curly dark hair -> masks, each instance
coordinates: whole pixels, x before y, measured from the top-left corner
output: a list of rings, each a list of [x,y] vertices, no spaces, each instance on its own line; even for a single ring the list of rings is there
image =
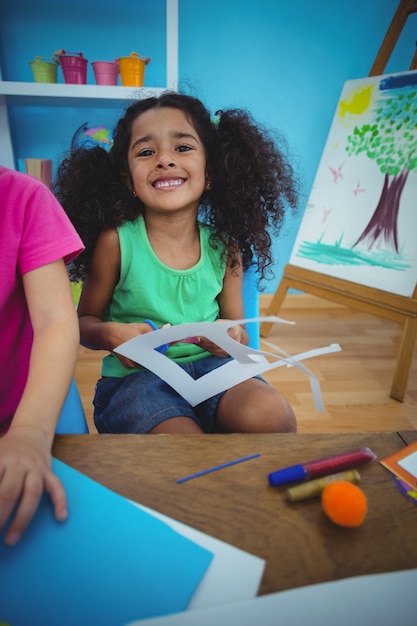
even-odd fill
[[[75,147],[59,166],[54,190],[56,195],[84,242],[86,249],[70,266],[70,277],[74,280],[82,280],[88,272],[97,237],[102,231],[120,226],[123,222],[134,219],[145,210],[140,199],[131,195],[126,184],[130,177],[127,156],[131,138],[132,125],[136,118],[147,110],[168,107],[183,110],[205,147],[207,168],[210,173],[211,189],[204,193],[200,203],[199,218],[214,228],[213,246],[216,238],[228,243],[232,267],[237,265],[237,255],[240,250],[244,270],[255,265],[261,283],[273,262],[271,251],[271,236],[280,233],[287,207],[297,209],[298,187],[293,169],[286,154],[286,146],[282,137],[275,137],[254,121],[247,111],[240,109],[218,111],[213,121],[208,111],[198,99],[188,95],[168,91],[159,96],[135,101],[127,109],[115,128],[112,147],[109,153],[101,147]]]

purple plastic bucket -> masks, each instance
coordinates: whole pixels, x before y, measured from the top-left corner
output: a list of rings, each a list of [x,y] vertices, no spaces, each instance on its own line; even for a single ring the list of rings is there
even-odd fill
[[[59,56],[59,62],[63,72],[64,82],[70,84],[86,84],[87,72],[87,65],[88,61],[84,58],[82,53],[72,53],[74,54],[65,53]]]

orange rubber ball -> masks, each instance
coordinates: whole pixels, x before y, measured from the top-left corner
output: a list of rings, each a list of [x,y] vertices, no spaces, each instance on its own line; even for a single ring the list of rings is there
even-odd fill
[[[356,485],[346,481],[337,481],[327,484],[322,493],[321,500],[323,511],[331,521],[338,525],[345,527],[359,527],[363,522],[367,512],[367,498],[361,489]]]

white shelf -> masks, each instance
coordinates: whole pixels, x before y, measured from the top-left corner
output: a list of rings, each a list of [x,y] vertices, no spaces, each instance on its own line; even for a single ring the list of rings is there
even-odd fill
[[[0,81],[0,95],[5,97],[7,104],[24,104],[28,106],[42,105],[48,101],[50,105],[64,104],[68,101],[68,107],[78,103],[82,106],[96,105],[100,101],[108,101],[113,104],[127,100],[142,98],[161,93],[165,88],[134,87],[91,85],[87,84],[83,85],[71,84],[6,81]]]

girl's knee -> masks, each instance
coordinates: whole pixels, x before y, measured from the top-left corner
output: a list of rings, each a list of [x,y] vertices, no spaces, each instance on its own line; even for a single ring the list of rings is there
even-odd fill
[[[228,398],[228,402],[224,403],[223,410],[218,416],[220,424],[230,432],[255,433],[286,433],[297,432],[297,425],[295,413],[286,399],[274,389],[268,385],[262,384],[249,387],[243,393],[243,388]]]
[[[276,418],[276,424],[278,428],[277,432],[297,432],[297,425],[296,416],[293,410],[289,404],[286,399],[280,396],[282,407],[277,413]]]
[[[279,393],[273,389],[269,388],[269,393],[263,393],[263,401],[258,403],[258,414],[255,423],[258,422],[258,432],[283,433],[297,432],[297,425],[295,413],[286,399]]]

